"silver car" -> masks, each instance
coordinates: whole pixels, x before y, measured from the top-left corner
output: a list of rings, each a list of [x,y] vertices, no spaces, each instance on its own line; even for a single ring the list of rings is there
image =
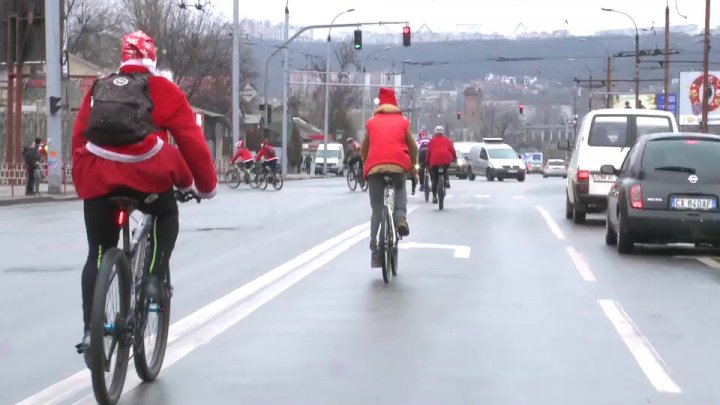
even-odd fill
[[[563,178],[567,178],[567,168],[563,159],[549,159],[546,163],[543,169],[543,178],[552,177],[557,177],[562,176]]]

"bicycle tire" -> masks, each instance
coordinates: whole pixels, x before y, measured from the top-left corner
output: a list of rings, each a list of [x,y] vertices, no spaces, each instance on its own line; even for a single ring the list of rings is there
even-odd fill
[[[141,317],[136,328],[133,348],[135,369],[139,377],[146,382],[151,382],[156,380],[161,370],[167,347],[167,341],[169,332],[170,320],[171,300],[169,297],[162,312],[158,312],[158,327],[155,336],[155,340],[154,349],[149,364],[145,350],[145,329],[147,325],[148,314],[149,310],[147,305],[143,302],[139,303],[141,309],[137,312],[141,313]],[[169,293],[171,285],[169,270],[164,281],[165,285],[165,291]]]
[[[438,194],[439,210],[443,210],[444,209],[445,189],[444,178],[440,177],[439,178],[438,183],[437,188],[438,186]]]
[[[284,184],[284,180],[281,174],[274,174],[273,177],[273,185],[274,189],[278,191],[281,190]]]
[[[261,182],[259,186],[259,189],[266,190],[268,186],[269,182],[269,178],[270,174],[266,171],[265,170],[261,176]]]
[[[389,233],[392,231],[392,223],[389,217],[390,213],[386,205],[383,210],[383,217],[381,227],[381,250],[382,272],[384,282],[387,284],[391,282],[393,276],[392,267],[392,240]]]
[[[425,201],[429,203],[429,198],[431,186],[431,181],[430,176],[426,174],[424,177],[424,191]],[[425,169],[428,170],[430,169]]]
[[[255,189],[259,189],[262,184],[263,180],[263,176],[262,171],[257,170],[259,169],[254,169],[253,176],[251,180],[251,187]]]
[[[242,181],[242,176],[240,172],[237,168],[232,168],[227,171],[225,175],[225,179],[227,186],[234,189],[238,187]],[[231,174],[235,176],[231,178]]]
[[[347,182],[348,186],[351,191],[355,191],[357,187],[357,179],[355,174],[355,170],[350,169],[352,170],[348,170],[346,177]]]
[[[131,281],[129,264],[124,252],[117,248],[111,248],[103,255],[94,290],[91,319],[90,367],[93,391],[97,402],[101,404],[114,404],[118,402],[122,393],[128,367],[130,346],[126,338],[126,326],[130,304],[130,295]],[[112,365],[106,357],[105,351],[106,323],[105,305],[107,300],[107,294],[113,280],[117,276],[118,280],[119,298],[119,311],[109,329],[113,331],[115,347],[117,355],[109,388],[106,383],[106,370]]]
[[[367,180],[366,179],[362,179],[361,184],[361,189],[363,192],[368,190],[369,189],[369,185]]]

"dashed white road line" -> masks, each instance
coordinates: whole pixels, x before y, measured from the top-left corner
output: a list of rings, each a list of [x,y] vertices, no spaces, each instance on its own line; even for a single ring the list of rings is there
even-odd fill
[[[454,258],[470,258],[471,246],[445,244],[429,243],[407,242],[402,242],[398,245],[400,249],[441,249],[454,250]]]
[[[655,387],[658,392],[667,393],[678,394],[682,392],[680,388],[671,378],[664,362],[646,338],[632,320],[625,312],[622,308],[619,303],[613,300],[603,299],[598,301],[605,314],[613,325],[623,341],[650,382]]]
[[[572,247],[568,245],[567,251],[577,270],[580,275],[584,281],[589,282],[596,282],[596,279],[589,266],[586,259],[582,254],[578,252]]]
[[[550,229],[555,235],[559,240],[565,240],[565,236],[559,226],[552,218],[548,211],[544,208],[540,206],[536,206],[537,209],[548,225]]]
[[[516,200],[524,199],[527,197],[524,195],[516,195],[512,197],[512,198]]]
[[[477,198],[490,198],[490,195],[482,194],[478,194],[474,196]]]
[[[682,259],[693,259],[698,261],[715,270],[720,270],[720,262],[719,262],[711,257],[707,256],[692,256],[678,255],[673,258]]]

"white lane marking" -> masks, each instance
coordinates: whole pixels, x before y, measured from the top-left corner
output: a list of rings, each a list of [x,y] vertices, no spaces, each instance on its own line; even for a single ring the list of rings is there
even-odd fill
[[[559,240],[565,240],[565,236],[564,234],[556,222],[552,218],[548,211],[544,208],[540,206],[535,207],[543,217],[551,230]]]
[[[171,325],[168,340],[168,346],[183,338],[191,332],[251,296],[266,288],[284,277],[328,252],[334,252],[348,240],[354,240],[360,236],[368,237],[369,222],[350,229],[316,246],[220,298]],[[48,404],[57,403],[63,399],[89,387],[91,383],[89,371],[85,369],[55,384],[24,400],[18,404]]]
[[[306,277],[324,266],[336,257],[370,235],[366,231],[339,244],[308,263],[296,269],[285,277],[252,296],[226,313],[210,322],[202,328],[197,329],[184,338],[168,348],[162,369],[168,368],[199,347],[208,343],[214,338],[242,320],[267,303]],[[135,373],[129,373],[124,388],[124,393],[129,392],[142,383]],[[93,394],[91,394],[76,403],[95,403]]]
[[[527,197],[523,195],[516,195],[511,198],[518,200],[523,199],[524,199]]]
[[[399,244],[399,249],[437,249],[454,250],[454,258],[469,258],[471,249],[469,246],[429,243],[407,242],[403,242]]]
[[[572,247],[568,246],[567,251],[577,270],[584,281],[589,282],[596,282],[596,279],[589,266],[585,258],[582,254],[578,252]]]
[[[648,379],[658,392],[678,394],[682,392],[680,388],[672,379],[666,369],[666,365],[647,339],[631,319],[622,308],[619,303],[613,300],[603,299],[598,301],[605,314],[611,322]]]
[[[713,269],[720,269],[720,262],[719,262],[711,257],[705,256],[688,256],[678,255],[673,257],[680,259],[694,259],[700,262]]]
[[[474,196],[477,198],[490,198],[490,195],[482,194],[478,194]]]

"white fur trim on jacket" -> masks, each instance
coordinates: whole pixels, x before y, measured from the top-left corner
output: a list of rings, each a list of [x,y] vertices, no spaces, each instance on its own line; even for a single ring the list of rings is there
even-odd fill
[[[120,67],[129,66],[137,66],[144,67],[148,69],[152,75],[159,75],[156,65],[156,61],[146,58],[144,59],[130,59],[122,63]]]
[[[207,193],[197,192],[197,194],[200,198],[205,199],[212,199],[217,193],[218,189],[218,185],[216,185],[216,186],[211,192]]]
[[[105,159],[125,163],[138,163],[149,159],[159,153],[164,144],[163,140],[160,138],[156,138],[157,140],[156,144],[147,152],[140,155],[136,155],[124,154],[110,151],[90,142],[87,143],[85,147],[92,154]]]

